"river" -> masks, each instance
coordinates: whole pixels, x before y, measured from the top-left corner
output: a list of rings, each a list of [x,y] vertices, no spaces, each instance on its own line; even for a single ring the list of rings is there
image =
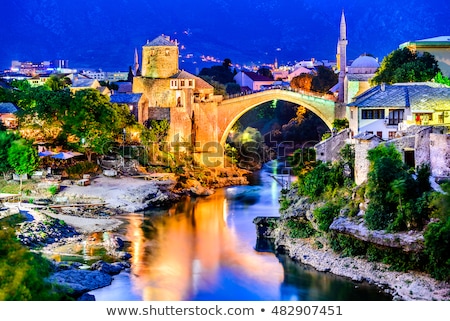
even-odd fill
[[[197,198],[188,198],[166,210],[157,210],[140,213],[132,213],[124,217],[126,222],[119,234],[125,240],[126,250],[132,254],[130,272],[123,272],[115,277],[110,286],[90,292],[95,296],[97,301],[124,301],[143,300],[147,301],[168,300],[216,301],[307,300],[321,301],[328,300],[362,301],[391,300],[389,296],[380,292],[377,287],[363,283],[358,283],[327,273],[319,272],[308,266],[293,261],[286,256],[273,254],[270,250],[256,250],[256,230],[252,220],[258,216],[279,216],[279,198],[281,187],[271,176],[277,171],[273,163],[256,174],[254,182],[247,186],[237,186],[218,189],[212,196]],[[288,185],[289,178],[276,176]]]

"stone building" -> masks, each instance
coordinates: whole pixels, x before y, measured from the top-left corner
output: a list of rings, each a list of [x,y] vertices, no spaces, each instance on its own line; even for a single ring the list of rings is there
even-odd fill
[[[145,44],[142,49],[141,75],[133,78],[133,93],[143,94],[138,103],[137,118],[140,123],[147,124],[151,120],[166,120],[170,121],[168,140],[172,146],[177,142],[187,143],[200,148],[196,142],[217,141],[215,127],[209,130],[202,130],[203,136],[211,135],[211,137],[199,137],[195,134],[200,123],[206,129],[215,123],[215,119],[207,120],[208,116],[214,117],[214,112],[217,107],[217,102],[223,96],[215,96],[213,87],[204,80],[185,71],[179,69],[179,52],[177,43],[162,35]]]

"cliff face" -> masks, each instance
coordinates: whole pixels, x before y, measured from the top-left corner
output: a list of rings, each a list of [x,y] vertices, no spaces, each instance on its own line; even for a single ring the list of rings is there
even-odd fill
[[[105,0],[92,1],[82,0],[62,3],[56,0],[28,0],[24,1],[8,1],[2,4],[4,14],[0,22],[2,33],[2,45],[0,49],[0,68],[8,68],[12,60],[34,60],[68,59],[73,68],[102,68],[106,70],[126,70],[133,63],[135,47],[139,51],[145,42],[163,33],[177,39],[186,49],[181,50],[181,55],[194,54],[199,68],[201,54],[213,56],[220,59],[229,58],[235,63],[273,62],[276,57],[279,63],[312,58],[333,60],[335,56],[341,10],[345,10],[349,43],[347,51],[350,61],[365,52],[371,53],[381,59],[403,42],[450,34],[446,13],[450,11],[450,3],[440,0],[405,0],[395,1],[381,0],[369,8],[364,0],[358,2],[347,0],[332,2],[324,0],[291,2],[262,0],[257,3],[249,0],[236,1],[198,0],[189,6],[183,1],[170,1],[118,0],[113,2]],[[196,65],[191,64],[193,71]]]

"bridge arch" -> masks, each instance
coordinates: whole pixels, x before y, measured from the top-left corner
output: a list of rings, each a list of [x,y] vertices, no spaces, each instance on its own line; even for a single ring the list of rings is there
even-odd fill
[[[221,145],[225,146],[226,140],[233,126],[240,117],[252,109],[266,102],[277,100],[281,100],[300,105],[311,111],[324,121],[324,122],[331,130],[333,121],[335,120],[335,100],[304,93],[281,89],[271,89],[260,92],[241,96],[225,100],[218,106],[218,137]]]

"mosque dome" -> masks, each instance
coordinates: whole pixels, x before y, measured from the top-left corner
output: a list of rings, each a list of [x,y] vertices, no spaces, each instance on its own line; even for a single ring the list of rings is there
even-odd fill
[[[354,73],[375,73],[376,71],[380,66],[379,62],[374,57],[363,54],[353,61],[353,62],[349,68],[349,72]]]

